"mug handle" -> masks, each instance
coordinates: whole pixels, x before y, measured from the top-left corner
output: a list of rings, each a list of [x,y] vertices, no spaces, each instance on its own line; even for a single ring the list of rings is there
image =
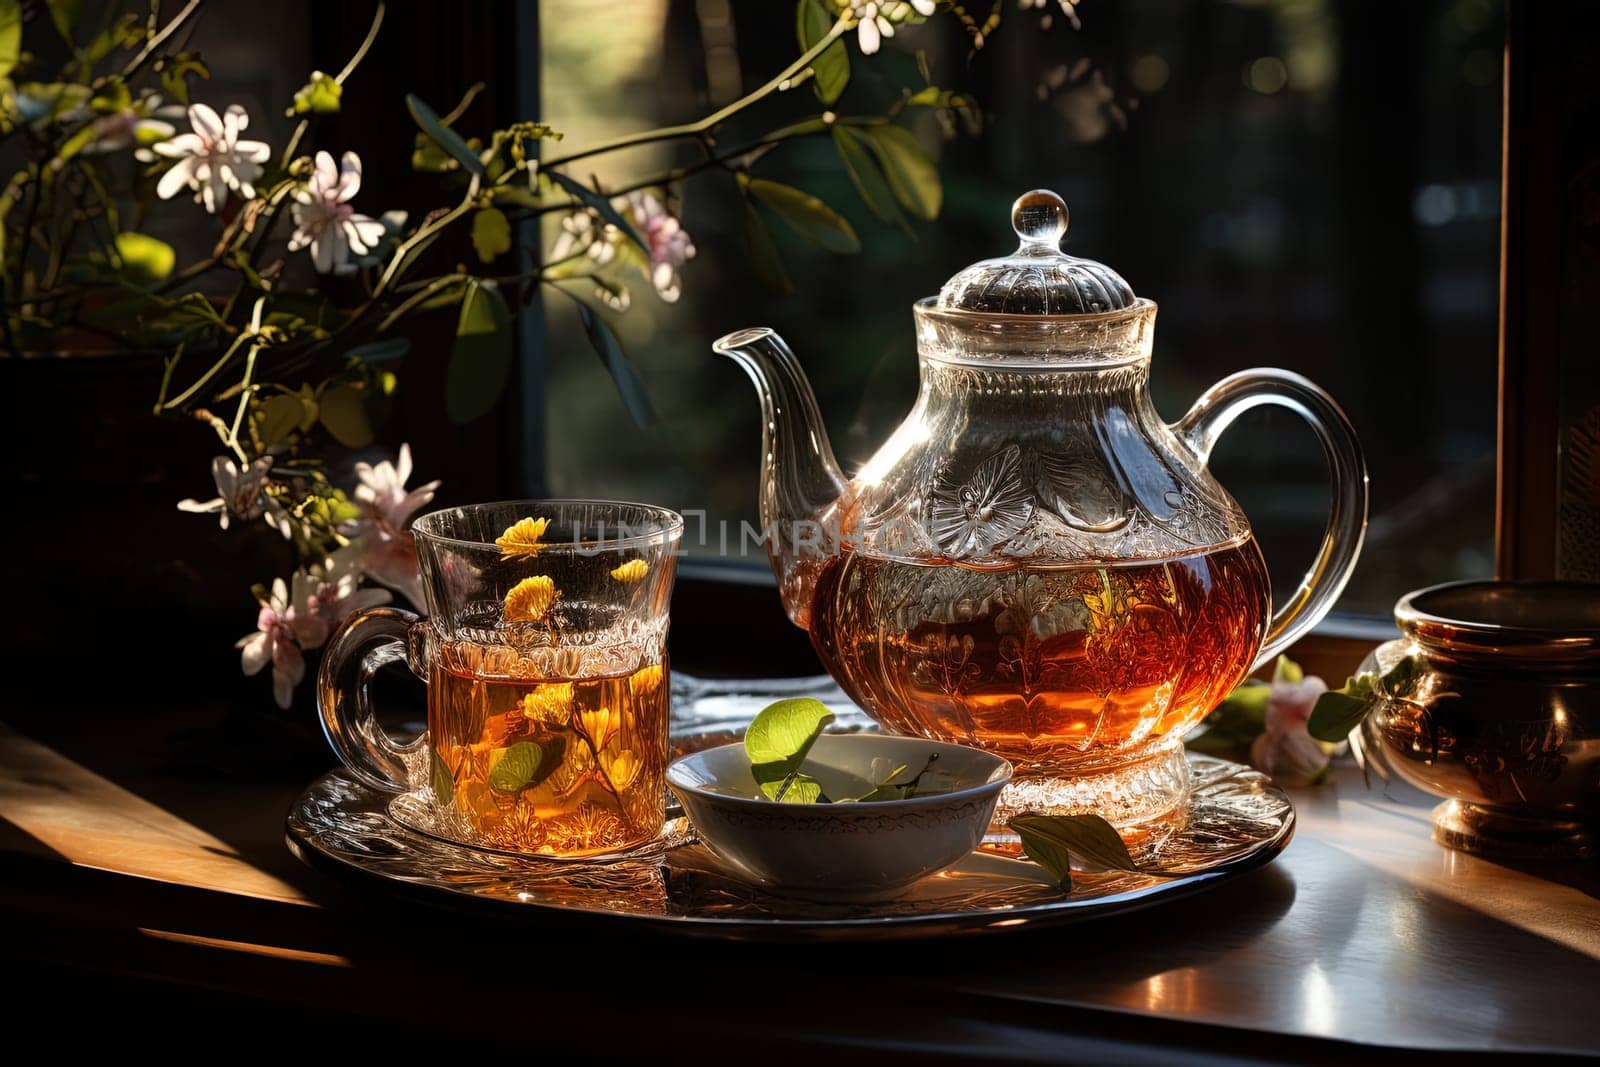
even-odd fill
[[[1331,478],[1331,505],[1328,523],[1317,558],[1293,595],[1273,614],[1253,671],[1271,660],[1327,615],[1353,572],[1364,538],[1368,512],[1368,479],[1363,457],[1353,426],[1329,393],[1299,374],[1277,368],[1258,368],[1232,374],[1209,388],[1171,429],[1205,465],[1218,438],[1240,414],[1259,405],[1272,404],[1293,410],[1310,424],[1322,447]]]
[[[408,787],[408,758],[427,744],[425,735],[405,745],[395,743],[375,720],[369,682],[379,668],[408,658],[409,635],[421,618],[412,612],[387,606],[358,611],[345,620],[329,641],[319,669],[317,686],[320,715],[325,736],[346,767],[364,784],[388,792],[404,792]]]

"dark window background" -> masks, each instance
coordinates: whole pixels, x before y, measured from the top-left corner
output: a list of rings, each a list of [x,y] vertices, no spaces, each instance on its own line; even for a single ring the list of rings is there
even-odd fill
[[[1502,9],[1493,0],[1445,0],[1400,4],[1290,0],[1223,2],[1085,0],[1081,28],[1012,9],[990,46],[975,55],[950,19],[902,32],[876,60],[856,60],[841,114],[888,99],[883,70],[913,71],[910,49],[925,49],[938,84],[974,93],[988,112],[982,136],[944,140],[931,117],[918,130],[939,153],[946,183],[943,216],[907,237],[880,224],[862,207],[827,140],[781,147],[757,172],[805,186],[852,219],[866,247],[858,257],[829,256],[774,227],[797,293],[780,298],[749,278],[731,179],[708,174],[685,187],[682,214],[699,250],[676,306],[640,290],[617,325],[651,389],[661,422],[647,431],[633,429],[562,301],[551,306],[547,352],[547,487],[552,493],[632,497],[709,511],[712,520],[754,518],[759,427],[753,394],[738,370],[710,354],[709,341],[730,329],[764,323],[780,329],[806,365],[846,470],[866,460],[904,413],[917,387],[909,305],[968,262],[1011,250],[1006,210],[1016,193],[1040,185],[1060,191],[1073,211],[1068,250],[1110,263],[1160,306],[1152,380],[1158,409],[1175,420],[1208,384],[1238,368],[1274,364],[1306,374],[1334,393],[1352,416],[1367,452],[1374,501],[1368,547],[1340,610],[1385,615],[1399,593],[1425,583],[1490,573],[1492,566]],[[794,56],[792,5],[767,0],[548,0],[540,5],[543,117],[569,132],[563,150],[621,132],[691,118],[764,80]],[[1251,413],[1223,438],[1214,468],[1252,517],[1282,593],[1296,584],[1318,541],[1326,515],[1325,473],[1311,434],[1289,413]],[[693,158],[664,147],[596,161],[600,179],[628,177]],[[729,129],[724,144],[820,109],[807,90]]]

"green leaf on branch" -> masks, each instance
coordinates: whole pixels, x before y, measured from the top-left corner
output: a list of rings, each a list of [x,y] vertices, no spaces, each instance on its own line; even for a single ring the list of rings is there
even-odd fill
[[[130,48],[143,42],[147,35],[143,21],[137,13],[130,12],[121,16],[111,28],[95,36],[84,48],[81,58],[82,69],[89,70],[119,48]],[[1,9],[7,0],[0,0]]]
[[[120,77],[113,76],[106,79],[105,83],[94,93],[89,102],[91,109],[102,114],[120,112],[130,107],[132,103],[131,93],[126,84]]]
[[[603,221],[615,227],[648,256],[650,251],[648,245],[637,232],[632,223],[617,210],[610,198],[597,193],[580,182],[558,171],[550,170],[541,173],[589,208],[596,212]]]
[[[472,223],[471,238],[476,252],[482,262],[489,263],[512,248],[511,226],[504,213],[496,208],[486,208],[475,212]]]
[[[891,224],[905,226],[904,216],[896,205],[894,196],[883,174],[866,145],[864,138],[851,128],[835,125],[832,131],[832,138],[849,176],[863,202],[872,213],[880,219]]]
[[[340,444],[350,448],[361,448],[373,443],[374,431],[365,405],[366,391],[350,384],[336,384],[324,390],[318,399],[320,422]]]
[[[162,281],[170,275],[175,265],[176,253],[172,246],[155,238],[135,232],[123,232],[116,235],[114,239],[115,248],[122,263],[121,278],[136,285],[149,285]]]
[[[814,91],[822,104],[833,104],[847,87],[850,76],[849,52],[843,40],[839,39],[822,51],[811,64]],[[834,24],[834,17],[821,0],[799,0],[796,11],[796,34],[802,54],[827,37]]]
[[[301,115],[311,113],[323,114],[339,112],[343,86],[333,77],[321,71],[314,71],[308,83],[294,93],[292,115]]]
[[[743,225],[750,267],[757,280],[770,290],[785,295],[795,292],[783,265],[781,257],[770,232],[754,205],[746,200],[743,205]]]
[[[513,356],[512,315],[502,295],[493,283],[470,278],[462,295],[455,339],[451,349],[446,376],[446,413],[452,423],[463,424],[477,419],[492,409],[502,393],[509,377]]]
[[[1115,827],[1100,816],[1089,814],[1058,816],[1027,813],[1013,817],[1007,825],[1019,834],[1025,855],[1050,871],[1064,890],[1071,890],[1071,862],[1074,857],[1102,868],[1136,872],[1140,871]]]
[[[21,0],[0,0],[0,78],[7,78],[15,68],[20,59],[23,22]]]
[[[310,401],[298,394],[289,393],[273,395],[257,404],[254,413],[254,427],[261,449],[265,449],[287,442],[292,434],[302,429],[308,407],[314,416],[317,409],[315,401]]]
[[[1319,696],[1307,721],[1307,731],[1314,738],[1332,743],[1342,742],[1361,722],[1374,704],[1371,700],[1357,697],[1338,691],[1329,691]]]
[[[158,60],[155,67],[167,95],[186,106],[190,101],[187,77],[192,74],[204,80],[209,80],[210,72],[199,53],[190,51],[178,53]]]
[[[1304,680],[1304,672],[1301,667],[1285,655],[1280,655],[1275,663],[1273,682],[1276,684],[1280,683],[1297,684]]]
[[[47,0],[47,6],[51,20],[60,35],[69,44],[73,44],[74,32],[81,10],[81,0]]]
[[[578,300],[580,319],[590,344],[603,363],[634,423],[642,427],[655,422],[655,416],[648,399],[647,391],[634,366],[625,353],[612,330],[593,308]]]
[[[462,137],[443,123],[430,106],[413,94],[408,94],[405,99],[408,110],[422,131],[442,150],[468,171],[482,178],[485,173],[483,163]]]
[[[393,361],[404,358],[410,352],[411,344],[409,339],[402,337],[393,337],[367,343],[346,351],[346,358],[370,364]]]
[[[886,123],[858,128],[882,167],[893,195],[903,208],[917,218],[931,220],[937,218],[942,205],[942,187],[937,168],[911,132],[896,125]]]
[[[853,254],[860,251],[860,242],[849,222],[818,198],[794,187],[763,179],[752,179],[745,185],[750,194],[777,214],[799,234],[828,251],[844,254]]]
[[[819,701],[811,698],[791,698],[769,704],[753,720],[745,734],[744,746],[752,765],[752,774],[767,799],[789,799],[789,793],[812,780],[798,773],[811,748],[826,726],[834,720],[834,713]],[[804,802],[816,802],[821,793],[819,785],[816,795]],[[810,785],[804,785],[803,795],[810,795]]]

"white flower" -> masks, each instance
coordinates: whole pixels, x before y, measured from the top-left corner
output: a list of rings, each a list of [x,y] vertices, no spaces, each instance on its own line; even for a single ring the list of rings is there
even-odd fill
[[[186,187],[195,191],[195,200],[205,206],[208,212],[215,213],[223,206],[230,190],[246,199],[254,198],[255,190],[251,183],[263,173],[262,165],[271,155],[267,143],[239,139],[239,135],[248,125],[248,116],[242,107],[231,104],[220,118],[210,106],[196,103],[189,107],[188,115],[192,130],[152,146],[155,154],[179,160],[160,179],[156,190],[161,199],[169,199]]]
[[[596,214],[590,209],[585,208],[571,213],[561,220],[561,231],[552,247],[549,258],[551,265],[581,255],[585,255],[599,265],[610,262],[615,256],[614,239],[619,236],[614,227],[601,224]]]
[[[675,302],[681,293],[681,282],[679,271],[683,264],[694,257],[696,251],[689,234],[682,227],[680,220],[669,212],[660,199],[650,192],[637,191],[628,193],[618,207],[631,213],[632,220],[648,247],[651,264],[651,279],[660,297],[667,302]]]
[[[401,444],[397,464],[386,460],[376,465],[358,463],[355,469],[359,483],[354,490],[354,498],[363,507],[363,516],[345,532],[355,535],[361,569],[374,579],[402,593],[418,608],[425,606],[414,537],[408,526],[412,515],[430,502],[441,483],[436,480],[411,490],[404,488],[413,468],[409,446]]]
[[[354,272],[356,265],[350,261],[351,255],[362,256],[373,250],[386,234],[385,223],[355,212],[348,202],[360,191],[361,161],[356,153],[346,151],[337,168],[330,153],[318,152],[315,158],[315,169],[305,186],[295,192],[292,212],[295,228],[288,245],[290,252],[310,245],[317,272],[346,274]]]
[[[863,54],[870,55],[880,50],[881,38],[893,37],[896,23],[905,21],[913,12],[924,17],[931,16],[936,8],[936,0],[836,0],[841,9],[848,7],[848,13],[856,22],[858,44]]]
[[[305,602],[309,612],[327,627],[329,633],[352,613],[387,603],[393,598],[387,589],[359,588],[362,575],[360,546],[352,544],[337,550],[307,573],[311,586]]]
[[[261,517],[287,539],[293,535],[289,517],[274,499],[263,491],[268,473],[274,462],[271,456],[261,456],[242,470],[227,456],[217,456],[212,463],[212,474],[219,496],[209,501],[201,502],[191,498],[180,501],[177,506],[182,511],[200,514],[218,514],[221,529],[228,529],[232,518],[247,520]]]
[[[1059,7],[1063,15],[1075,29],[1081,27],[1081,22],[1076,11],[1076,6],[1081,0],[1053,0]],[[1033,8],[1042,10],[1048,7],[1052,0],[1019,0],[1018,4],[1019,10],[1027,10]],[[1047,12],[1041,20],[1043,27],[1048,29],[1050,25],[1050,16]]]

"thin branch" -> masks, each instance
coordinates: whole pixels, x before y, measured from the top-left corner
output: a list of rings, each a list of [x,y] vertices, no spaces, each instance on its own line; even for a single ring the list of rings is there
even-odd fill
[[[188,4],[182,9],[167,26],[150,38],[144,47],[123,70],[122,77],[126,80],[139,70],[161,45],[187,21],[199,7],[203,0],[189,0]]]
[[[615,138],[579,152],[545,161],[542,166],[547,169],[569,164],[577,160],[641,145],[686,137],[698,137],[714,129],[733,115],[778,90],[790,88],[798,75],[804,71],[830,46],[846,32],[847,22],[841,18],[825,36],[776,76],[746,96],[695,122]]]
[[[334,80],[342,86],[366,56],[377,36],[385,14],[385,5],[381,0],[377,5],[373,21],[366,36],[352,57]]]

